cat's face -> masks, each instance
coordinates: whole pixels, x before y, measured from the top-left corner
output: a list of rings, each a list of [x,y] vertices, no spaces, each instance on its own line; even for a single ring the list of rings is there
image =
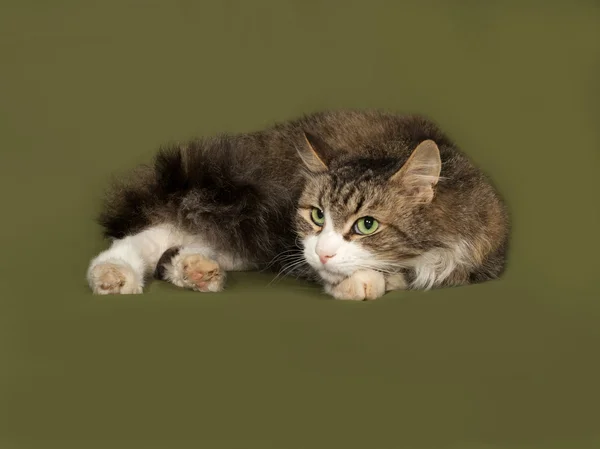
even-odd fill
[[[419,255],[424,250],[417,212],[431,200],[433,187],[439,175],[439,153],[433,143],[410,159],[401,170],[394,166],[394,160],[350,159],[339,163],[333,162],[325,164],[326,155],[321,152],[316,153],[314,144],[309,148],[313,152],[301,154],[310,171],[299,205],[296,227],[304,248],[304,258],[327,282],[337,282],[361,269],[372,269],[386,272],[398,268],[402,263]],[[319,160],[306,161],[313,153]]]

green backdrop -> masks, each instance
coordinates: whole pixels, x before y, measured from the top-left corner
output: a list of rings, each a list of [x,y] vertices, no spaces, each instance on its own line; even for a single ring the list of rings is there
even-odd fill
[[[600,291],[598,287],[600,128],[600,4],[592,1],[396,1],[256,0],[250,1],[1,0],[0,9],[0,447],[49,449],[258,448],[481,449],[519,448],[568,449],[600,447]],[[431,115],[493,179],[509,203],[514,224],[509,267],[503,280],[483,285],[430,292],[397,292],[371,303],[335,302],[322,295],[317,287],[286,279],[272,283],[268,274],[236,273],[222,294],[197,294],[154,282],[142,296],[92,297],[83,278],[89,259],[106,246],[93,219],[109,177],[150,159],[161,142],[221,132],[253,130],[306,112],[336,107],[376,107]]]

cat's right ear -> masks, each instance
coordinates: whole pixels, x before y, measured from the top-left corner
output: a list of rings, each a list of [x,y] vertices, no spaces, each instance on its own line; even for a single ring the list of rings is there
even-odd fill
[[[310,172],[317,173],[327,171],[329,163],[333,154],[332,149],[324,142],[319,138],[309,133],[304,133],[304,144],[296,148],[299,155]]]

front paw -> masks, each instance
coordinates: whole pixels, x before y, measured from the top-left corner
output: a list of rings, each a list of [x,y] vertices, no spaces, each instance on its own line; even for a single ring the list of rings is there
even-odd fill
[[[333,296],[334,298],[342,300],[353,300],[357,301],[372,300],[376,299],[384,295],[386,288],[385,278],[382,273],[370,270],[362,270],[355,273],[338,284],[333,286],[326,286],[326,292]]]

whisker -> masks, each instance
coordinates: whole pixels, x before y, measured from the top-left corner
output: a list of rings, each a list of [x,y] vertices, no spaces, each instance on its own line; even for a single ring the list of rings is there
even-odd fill
[[[275,263],[284,261],[291,257],[298,256],[302,256],[302,251],[299,247],[298,249],[290,249],[283,251],[275,256],[271,260],[261,271],[265,271],[272,267]]]
[[[279,271],[275,277],[268,285],[270,285],[274,282],[279,278],[283,276],[287,275],[295,269],[296,269],[306,263],[306,262],[303,257],[301,259],[293,261],[283,266],[280,271]],[[304,271],[299,272],[302,274],[303,272]]]

